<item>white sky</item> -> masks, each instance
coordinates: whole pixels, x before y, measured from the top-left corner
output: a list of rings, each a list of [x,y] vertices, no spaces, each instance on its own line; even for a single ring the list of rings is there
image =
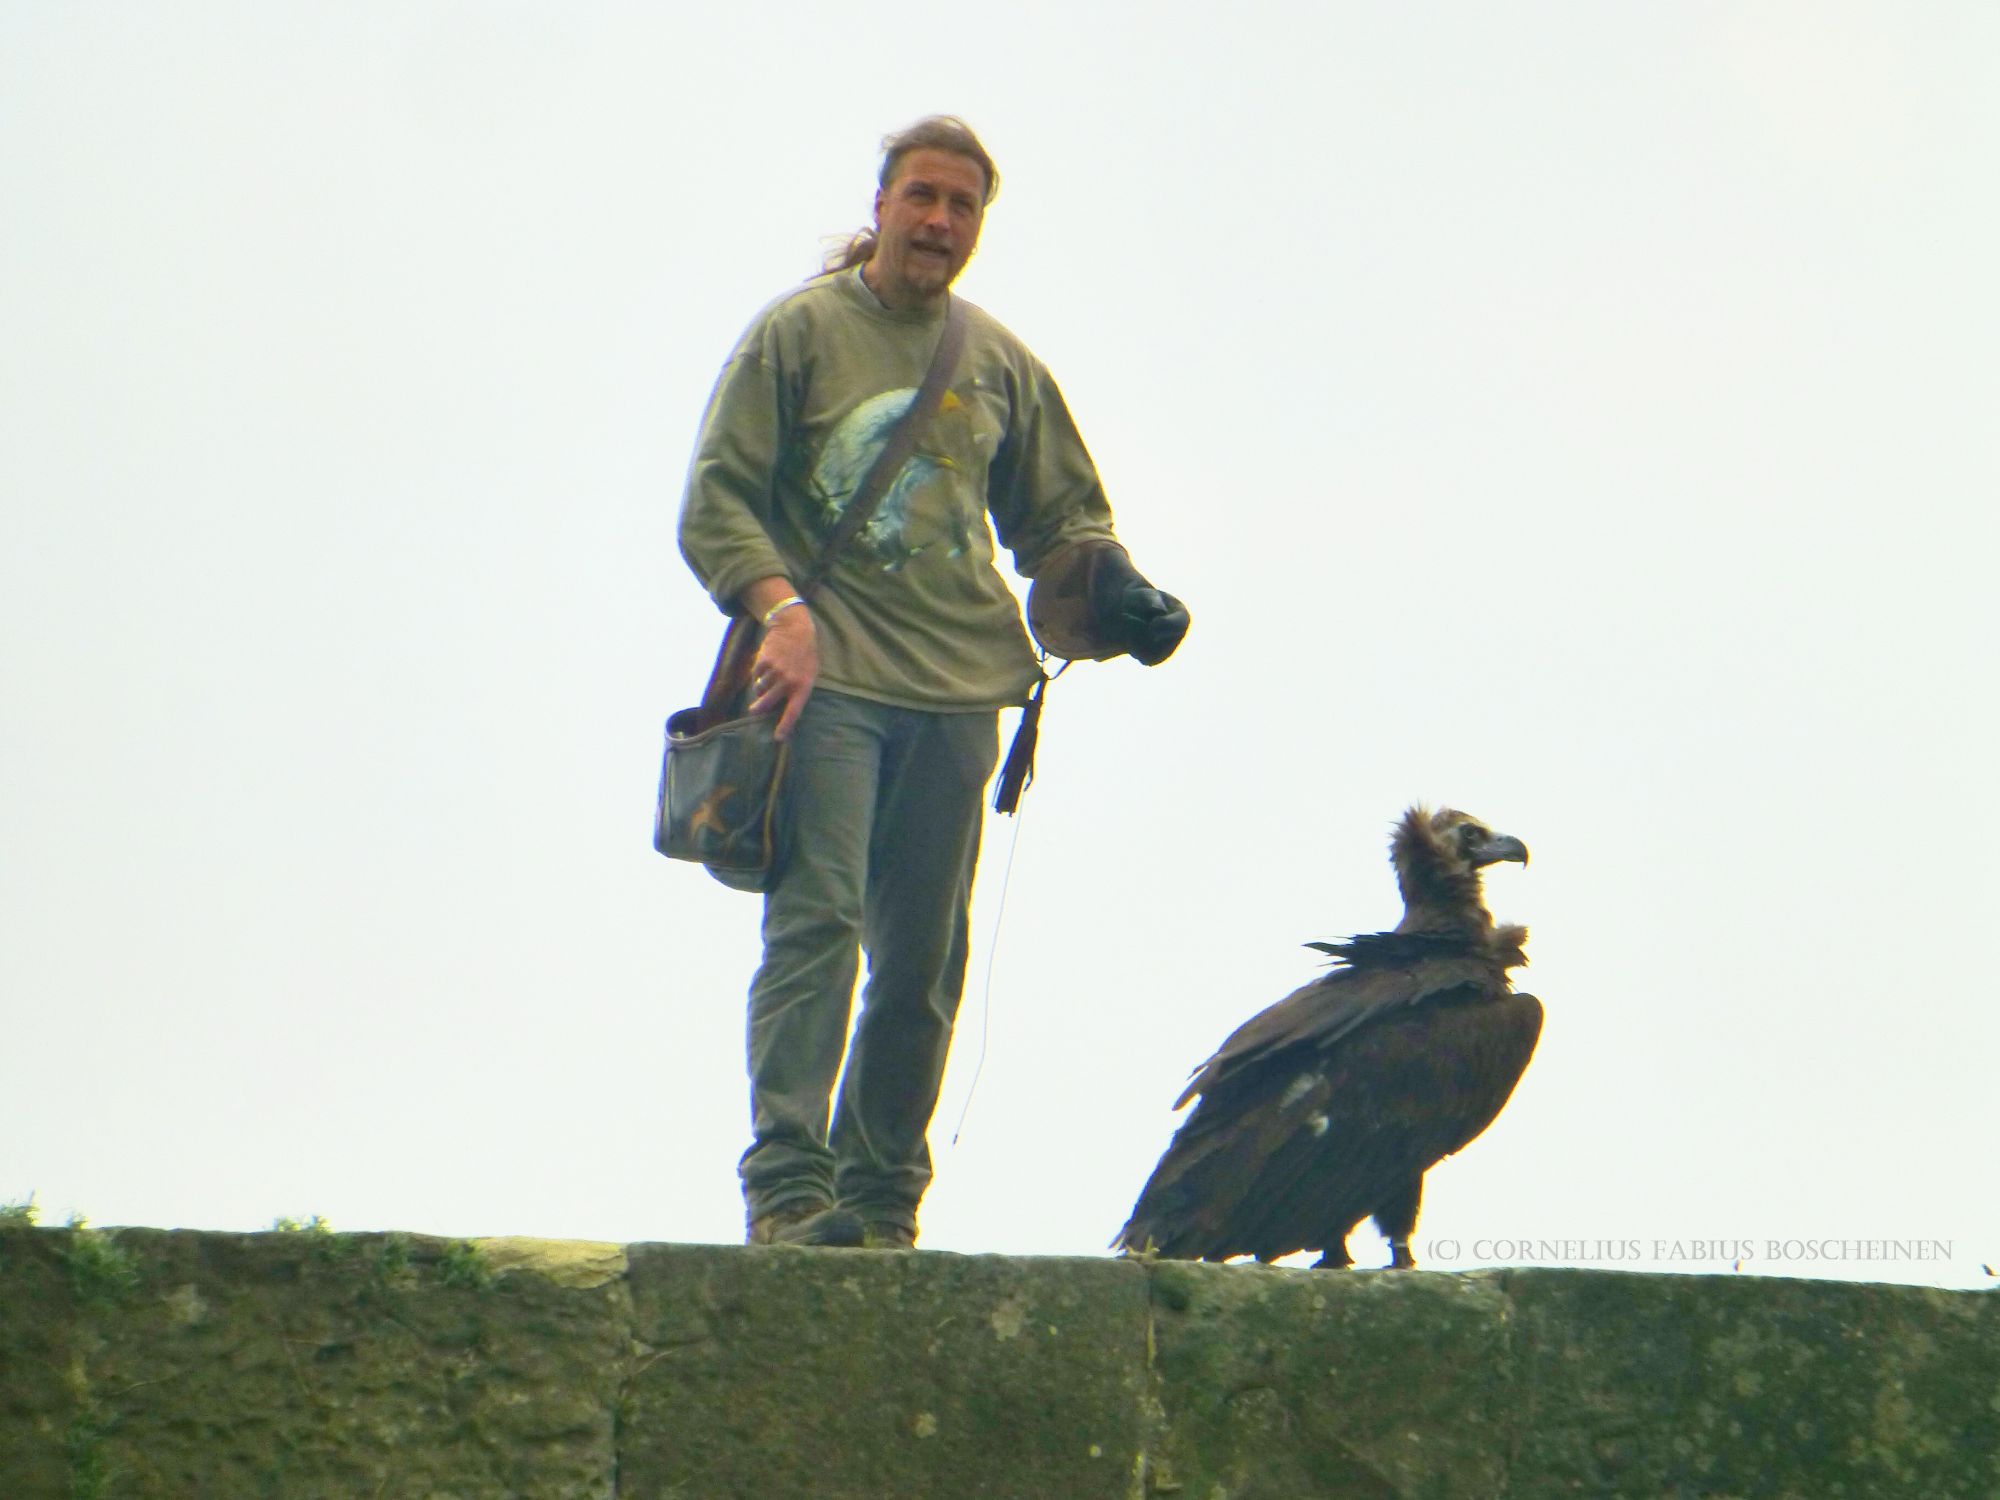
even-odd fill
[[[1548,1029],[1517,1096],[1487,1137],[1431,1175],[1417,1253],[1431,1265],[1592,1260],[1591,1254],[1476,1252],[1492,1239],[1602,1242],[1623,1266],[1728,1271],[1736,1254],[1654,1241],[1747,1240],[1750,1269],[1974,1286],[2000,1254],[1994,1183],[1994,518],[2000,482],[2000,10],[1984,3],[1026,4],[898,16],[815,5],[10,3],[0,29],[0,1201],[38,1193],[45,1219],[244,1229],[318,1212],[341,1228],[703,1242],[740,1238],[743,992],[756,955],[757,904],[650,850],[661,716],[699,690],[721,623],[679,561],[672,530],[693,425],[739,328],[867,212],[880,135],[928,111],[964,113],[996,153],[1005,183],[962,291],[1020,332],[1063,382],[1140,566],[1191,604],[1194,634],[1168,667],[1081,666],[1054,688],[986,986],[1011,823],[990,822],[964,1022],[940,1113],[924,1244],[951,1251],[1101,1254],[1170,1134],[1183,1078],[1236,1023],[1316,972],[1304,942],[1393,923],[1386,830],[1410,801],[1452,802],[1527,840],[1536,860],[1488,880],[1496,915],[1525,922]],[[1807,1257],[1774,1262],[1772,1239],[1948,1240],[1946,1259]],[[985,1065],[960,1144],[949,1145],[985,1037]]]

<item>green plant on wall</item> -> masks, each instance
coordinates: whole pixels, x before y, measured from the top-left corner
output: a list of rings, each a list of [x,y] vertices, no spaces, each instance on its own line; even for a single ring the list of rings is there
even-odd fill
[[[39,1210],[32,1193],[24,1200],[0,1203],[0,1231],[32,1229],[37,1222]],[[8,1250],[0,1243],[0,1270],[5,1270],[8,1258]]]
[[[102,1444],[103,1436],[110,1424],[95,1404],[87,1402],[71,1423],[63,1437],[69,1475],[69,1500],[101,1500],[110,1494],[113,1474]]]
[[[402,1285],[410,1280],[411,1249],[409,1237],[399,1232],[391,1232],[383,1240],[376,1256],[375,1267],[377,1279],[385,1285]]]
[[[477,1246],[468,1241],[453,1241],[444,1251],[439,1263],[439,1278],[445,1285],[478,1290],[490,1285],[494,1279],[494,1273],[481,1254]]]
[[[271,1230],[274,1234],[300,1236],[309,1242],[313,1261],[326,1265],[341,1265],[354,1261],[361,1253],[361,1242],[357,1236],[336,1234],[330,1222],[323,1216],[316,1214],[304,1220],[288,1216],[279,1216],[273,1220]]]
[[[91,1228],[83,1215],[74,1213],[68,1222],[70,1237],[62,1253],[69,1270],[72,1287],[79,1299],[88,1302],[118,1301],[138,1287],[140,1276],[136,1262],[108,1233]]]

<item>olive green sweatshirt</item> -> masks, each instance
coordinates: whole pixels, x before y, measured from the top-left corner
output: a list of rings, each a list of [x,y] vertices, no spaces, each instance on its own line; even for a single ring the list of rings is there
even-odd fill
[[[1020,341],[984,312],[968,303],[964,350],[937,414],[860,534],[843,550],[811,603],[818,634],[821,685],[887,704],[928,709],[986,709],[1022,703],[1039,673],[1015,597],[995,567],[995,533],[1025,578],[1071,542],[1112,538],[1111,517],[1098,476],[1052,377]],[[743,336],[720,376],[700,430],[680,519],[680,548],[698,579],[726,612],[749,583],[768,576],[802,579],[893,426],[915,398],[943,326],[943,308],[898,312],[883,308],[854,269],[817,277],[766,307]]]

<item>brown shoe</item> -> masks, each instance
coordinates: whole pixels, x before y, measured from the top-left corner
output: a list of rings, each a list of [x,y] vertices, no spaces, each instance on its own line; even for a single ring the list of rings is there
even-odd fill
[[[914,1249],[916,1229],[899,1223],[884,1221],[871,1221],[865,1224],[861,1243],[863,1248],[877,1250]]]
[[[864,1243],[865,1229],[859,1217],[848,1210],[808,1203],[779,1208],[752,1221],[748,1236],[748,1244],[836,1247],[859,1247]]]

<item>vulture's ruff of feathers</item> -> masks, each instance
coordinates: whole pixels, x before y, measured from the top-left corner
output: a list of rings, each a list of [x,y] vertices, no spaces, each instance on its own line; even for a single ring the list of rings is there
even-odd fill
[[[1394,1266],[1408,1269],[1425,1170],[1475,1140],[1503,1108],[1532,1056],[1544,1017],[1536,997],[1511,990],[1507,971],[1524,963],[1525,928],[1495,925],[1482,900],[1481,869],[1501,860],[1528,861],[1526,846],[1459,811],[1411,808],[1396,824],[1390,850],[1406,912],[1394,931],[1311,945],[1334,957],[1333,969],[1242,1024],[1196,1072],[1175,1108],[1199,1099],[1151,1176],[1113,1246],[1168,1257],[1219,1261],[1247,1255],[1267,1262],[1301,1250],[1321,1251],[1320,1266],[1347,1266],[1346,1236],[1370,1216],[1391,1242]]]

